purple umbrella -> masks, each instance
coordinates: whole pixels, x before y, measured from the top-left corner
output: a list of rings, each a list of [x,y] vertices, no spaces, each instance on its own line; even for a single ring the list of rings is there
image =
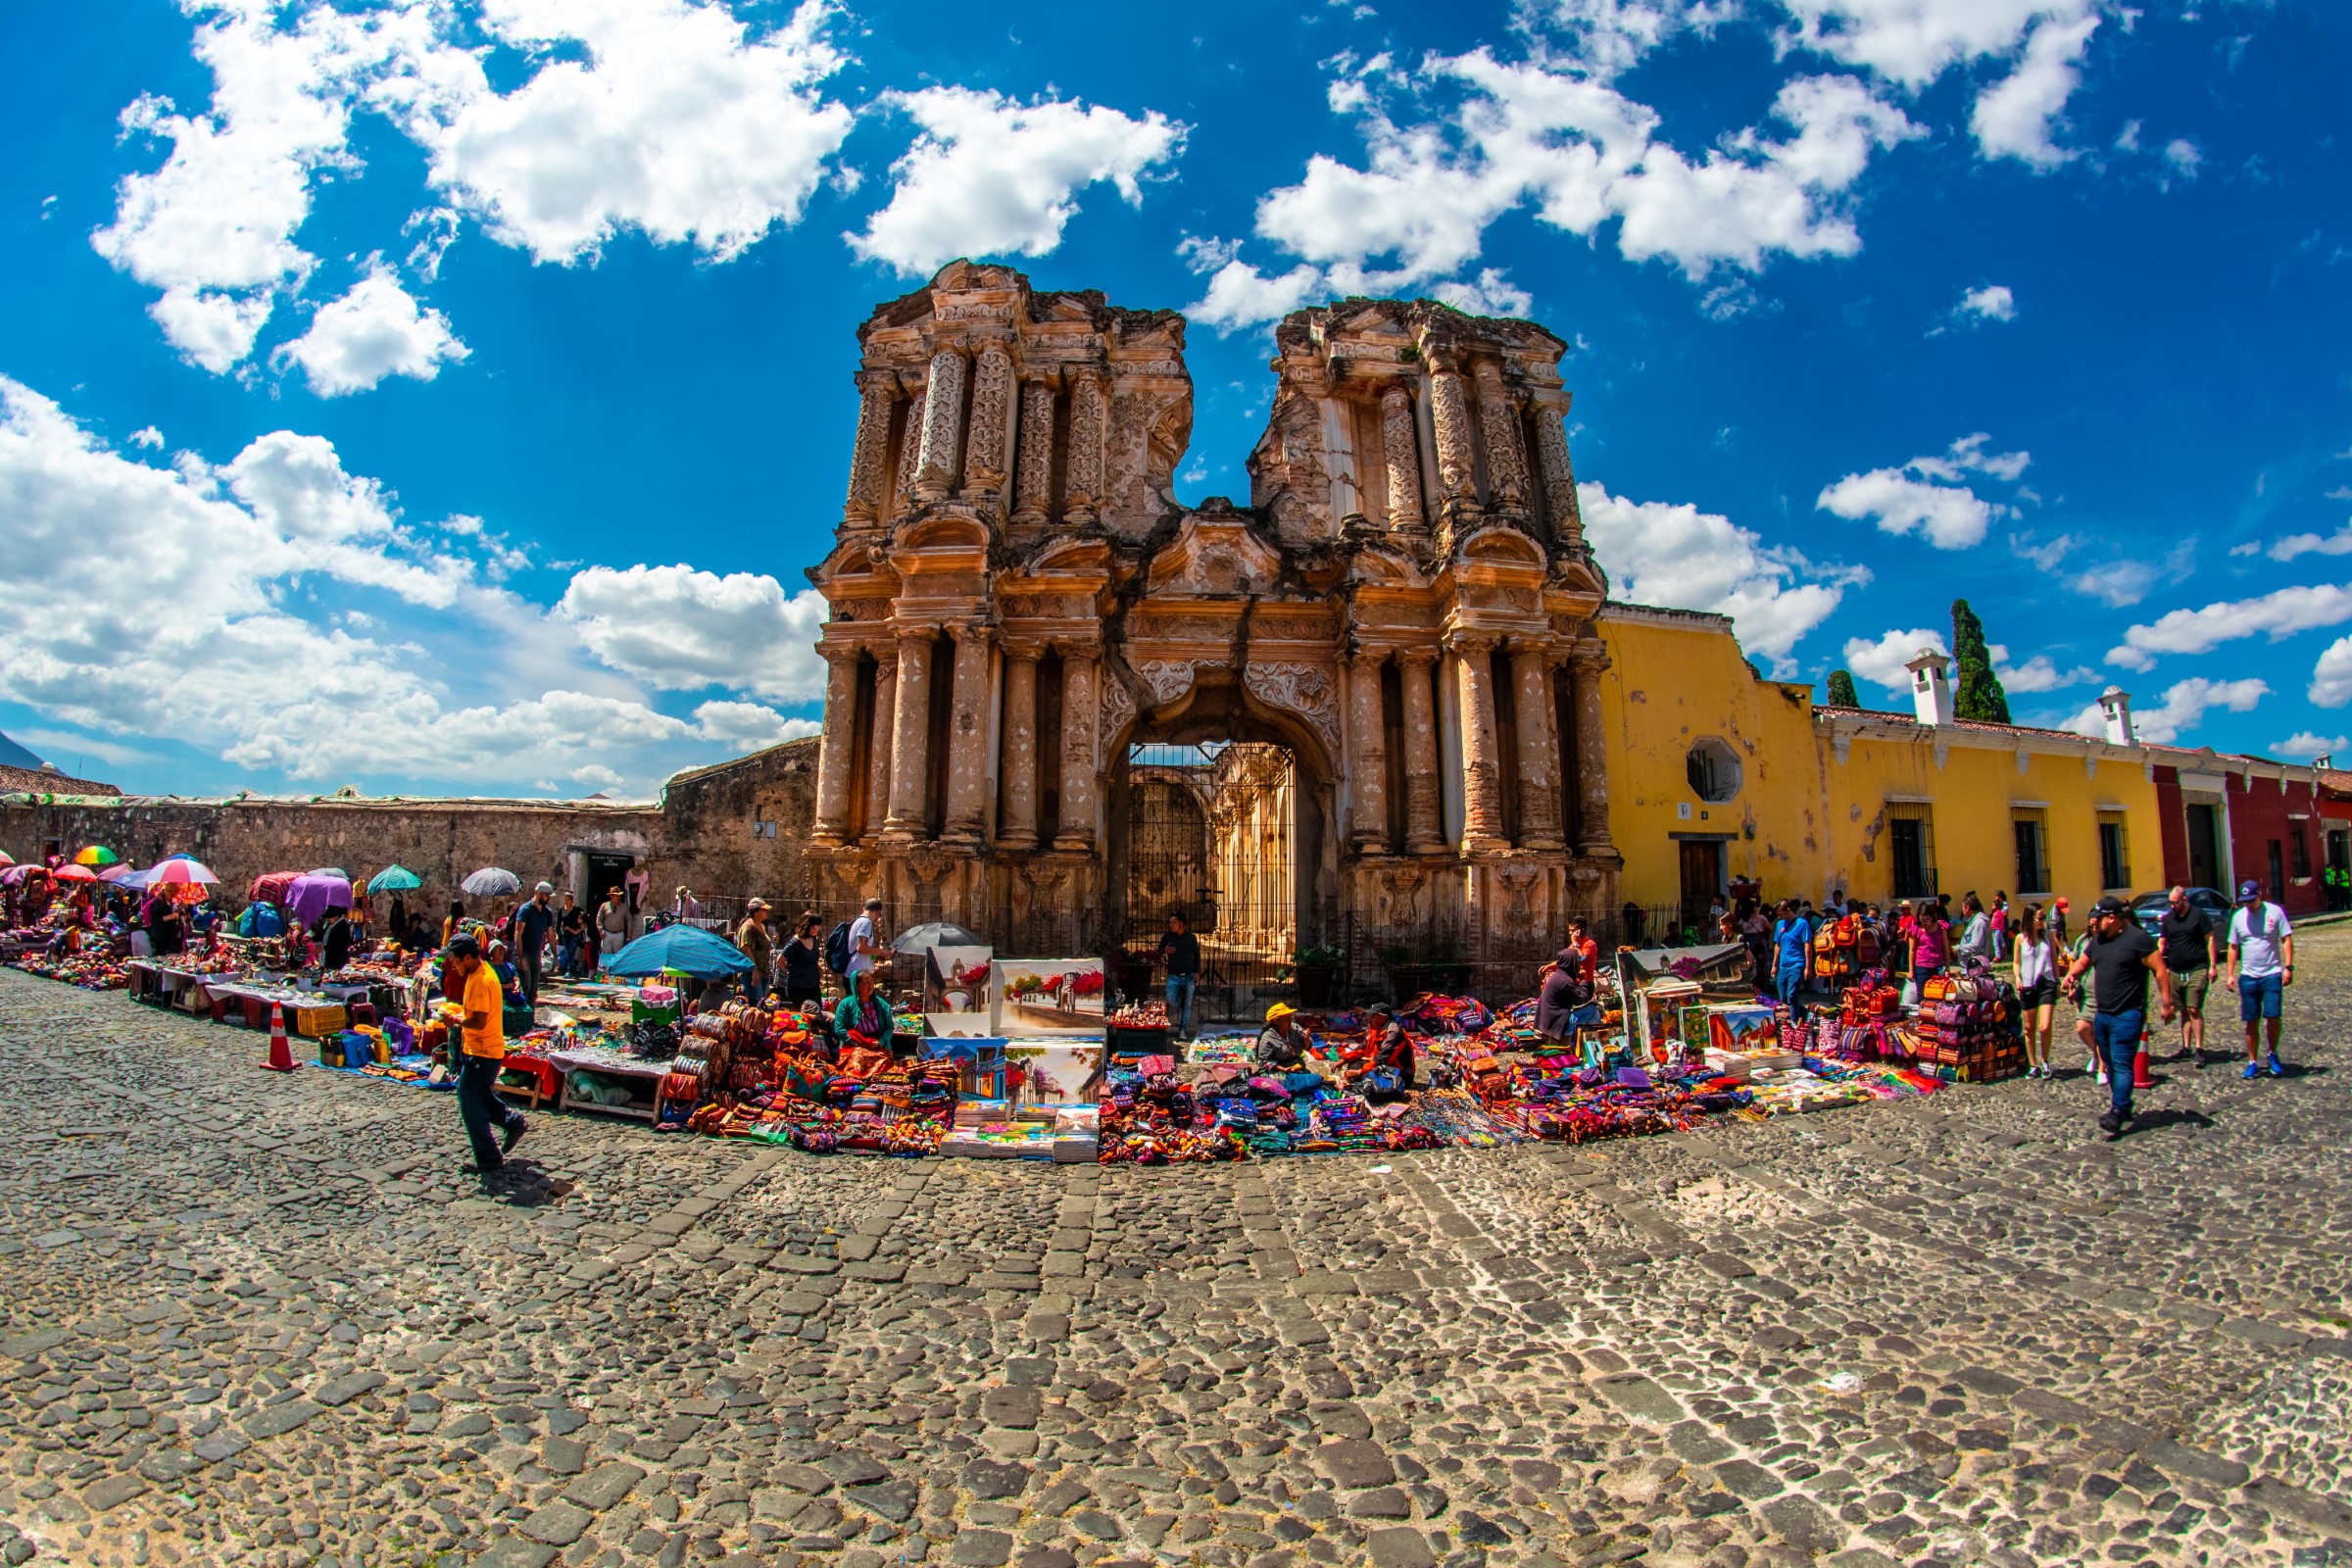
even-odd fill
[[[331,908],[351,908],[353,900],[350,882],[340,878],[314,874],[297,877],[286,892],[281,905],[289,916],[297,922],[307,926]]]

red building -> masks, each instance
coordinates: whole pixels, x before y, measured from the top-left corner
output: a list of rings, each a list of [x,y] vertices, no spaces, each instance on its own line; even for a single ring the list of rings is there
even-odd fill
[[[2342,813],[2333,824],[2323,821],[2323,775],[2313,768],[2244,756],[2157,748],[2155,768],[2165,883],[2217,888],[2233,900],[2239,880],[2252,878],[2291,916],[2326,910],[2329,897],[2321,871],[2330,855],[2343,855],[2352,865],[2352,791],[2334,808]]]

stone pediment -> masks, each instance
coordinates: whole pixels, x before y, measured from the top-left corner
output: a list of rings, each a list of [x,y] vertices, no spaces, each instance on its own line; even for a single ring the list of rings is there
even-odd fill
[[[1229,597],[1266,594],[1274,589],[1283,570],[1283,554],[1258,537],[1239,514],[1209,514],[1195,513],[1186,518],[1175,540],[1152,557],[1147,575],[1147,591],[1152,595]]]
[[[805,571],[810,582],[826,592],[828,598],[862,597],[879,592],[886,596],[894,590],[898,575],[879,554],[880,542],[870,536],[844,538],[822,561]]]
[[[1348,580],[1359,585],[1398,589],[1423,589],[1429,587],[1432,579],[1406,551],[1385,544],[1373,544],[1358,550],[1349,562]]]
[[[1477,580],[1489,580],[1496,574],[1506,574],[1515,577],[1524,572],[1541,578],[1549,566],[1544,547],[1519,528],[1505,524],[1488,524],[1467,535],[1454,547],[1455,564],[1464,576]]]

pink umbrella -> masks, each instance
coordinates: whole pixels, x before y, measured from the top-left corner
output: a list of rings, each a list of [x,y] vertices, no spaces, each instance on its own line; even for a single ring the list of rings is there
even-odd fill
[[[220,879],[206,867],[185,855],[172,857],[161,862],[146,873],[143,885],[150,887],[162,885],[215,885]]]
[[[96,874],[87,867],[76,864],[67,863],[52,868],[49,873],[54,880],[62,882],[95,882],[99,880]]]
[[[129,881],[136,873],[134,866],[127,863],[120,863],[102,868],[98,873],[98,880],[119,885],[141,886],[145,884]]]

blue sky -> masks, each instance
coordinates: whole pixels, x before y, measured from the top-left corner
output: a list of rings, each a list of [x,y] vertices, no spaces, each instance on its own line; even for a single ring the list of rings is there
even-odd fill
[[[667,772],[812,729],[821,681],[806,577],[839,514],[854,417],[855,325],[956,254],[1015,261],[1043,287],[1101,288],[1120,305],[1186,309],[1199,407],[1180,493],[1245,498],[1278,314],[1342,293],[1429,294],[1472,310],[1532,315],[1571,342],[1572,439],[1590,530],[1621,597],[1732,612],[1756,662],[1792,680],[1852,666],[1869,701],[1964,592],[2003,653],[2021,721],[2075,724],[2109,680],[2131,689],[2148,736],[2284,757],[2343,749],[2352,723],[2352,223],[2341,145],[2352,14],[2315,0],[1551,0],[1520,6],[860,7],[682,0],[127,0],[108,7],[14,7],[0,21],[0,115],[17,155],[1,167],[0,581],[0,727],[58,763],[140,789],[648,793]]]

